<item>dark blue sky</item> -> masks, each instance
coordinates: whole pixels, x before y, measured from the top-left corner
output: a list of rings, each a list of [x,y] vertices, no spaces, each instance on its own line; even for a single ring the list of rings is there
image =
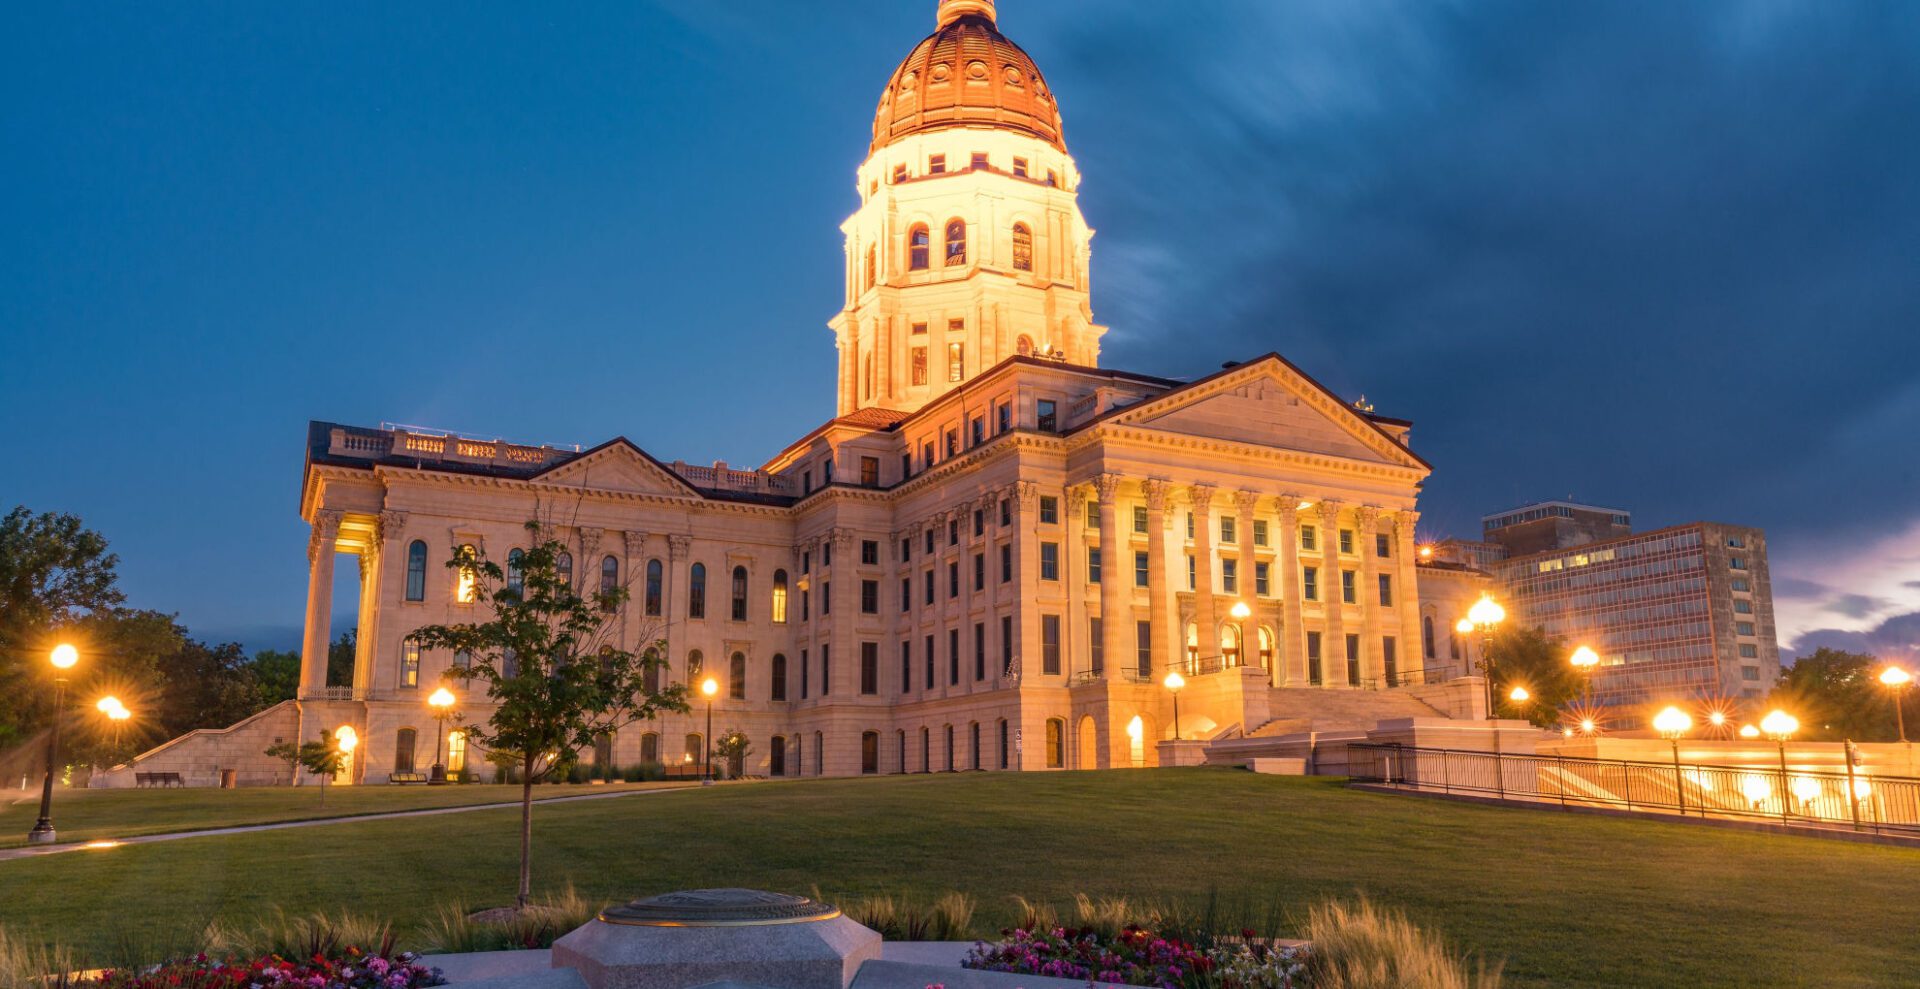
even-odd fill
[[[623,433],[662,457],[756,464],[831,412],[841,221],[849,211],[880,85],[932,23],[934,0],[797,4],[787,0],[683,0],[547,11],[536,5],[120,5],[16,9],[0,45],[0,335],[0,502],[77,512],[112,539],[134,604],[177,611],[198,634],[290,646],[303,608],[305,529],[295,510],[306,420],[416,423],[529,441],[593,443]],[[1035,56],[1061,100],[1094,239],[1094,298],[1109,365],[1180,376],[1276,348],[1339,391],[1416,420],[1415,445],[1437,466],[1424,507],[1432,535],[1473,533],[1482,512],[1558,495],[1631,508],[1642,526],[1710,517],[1769,529],[1783,639],[1888,646],[1920,641],[1920,3],[1533,3],[1002,0],[1001,27]]]

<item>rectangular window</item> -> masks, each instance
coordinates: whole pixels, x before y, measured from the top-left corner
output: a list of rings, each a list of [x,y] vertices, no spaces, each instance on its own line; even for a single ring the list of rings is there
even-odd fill
[[[1383,670],[1387,685],[1394,685],[1397,681],[1398,668],[1397,663],[1397,639],[1393,636],[1383,636],[1381,644],[1382,648],[1381,654]]]
[[[1306,647],[1309,683],[1314,686],[1323,684],[1322,659],[1322,644],[1321,633],[1316,631],[1307,631],[1306,636]]]
[[[1390,557],[1390,537],[1386,534],[1378,532],[1375,536],[1375,549],[1377,557],[1385,558]]]
[[[800,592],[800,616],[802,621],[806,621],[810,619],[810,589],[803,588]]]
[[[867,457],[863,456],[860,461],[861,471],[860,469],[861,485],[868,487],[879,487],[879,459],[875,457]]]
[[[944,154],[930,155],[928,167],[929,174],[941,174],[946,172],[946,163]]]
[[[970,168],[978,170],[986,170],[989,166],[989,158],[987,153],[983,152],[974,152],[971,156]]]
[[[1192,512],[1187,512],[1185,515],[1186,540],[1190,542],[1194,539],[1196,530],[1196,523]]]
[[[1352,530],[1341,528],[1338,532],[1338,540],[1339,552],[1343,555],[1354,555],[1354,534]]]
[[[959,575],[959,561],[948,561],[949,599],[958,598],[960,586]]]
[[[1351,570],[1341,570],[1341,598],[1344,603],[1351,604],[1357,603],[1356,576],[1355,572]]]
[[[1269,534],[1268,521],[1256,518],[1253,522],[1253,544],[1258,547],[1265,547],[1269,545]]]
[[[805,648],[800,651],[800,698],[805,700],[809,695],[811,680],[811,670],[808,652]]]
[[[1005,527],[1011,525],[1011,498],[1001,498],[999,505],[999,525]]]
[[[894,168],[892,181],[897,184],[904,181],[907,176],[907,166],[903,164],[897,164]]]
[[[1042,673],[1048,675],[1057,675],[1061,672],[1060,649],[1060,619],[1058,615],[1041,615],[1042,633]]]
[[[909,452],[901,454],[900,463],[901,470],[900,472],[902,481],[912,477],[912,454]]]
[[[1046,399],[1041,399],[1036,401],[1037,419],[1037,429],[1043,432],[1055,432],[1057,427],[1057,407],[1054,400]]]
[[[879,561],[879,544],[877,540],[862,540],[861,545],[861,564],[866,565],[878,565]]]
[[[1043,524],[1058,524],[1058,510],[1057,499],[1052,496],[1040,496],[1039,501],[1039,522]]]
[[[1150,553],[1143,551],[1135,551],[1134,556],[1134,586],[1139,587],[1148,587],[1150,578]]]
[[[1013,175],[1025,178],[1028,174],[1028,162],[1026,158],[1018,157],[1013,157]]]
[[[810,494],[813,489],[813,478],[811,470],[803,470],[802,475],[802,485],[803,495]]]
[[[984,535],[985,521],[985,514],[984,510],[976,508],[973,512],[972,518],[973,526],[973,536],[978,537]]]
[[[1151,621],[1136,621],[1136,669],[1139,677],[1150,680],[1152,676],[1151,641]]]
[[[1083,518],[1085,528],[1090,531],[1097,531],[1099,527],[1099,515],[1100,509],[1098,500],[1089,499],[1084,503]]]
[[[902,693],[910,693],[912,677],[911,654],[911,644],[910,640],[903,639],[900,644],[900,659],[901,663],[900,688]]]
[[[421,655],[421,647],[415,639],[410,637],[403,642],[403,662],[401,678],[401,686],[414,687],[418,686]]]
[[[910,383],[914,386],[924,386],[928,384],[928,359],[927,348],[923,346],[916,346],[911,349],[911,373]],[[922,330],[925,324],[920,324]]]
[[[911,324],[911,333],[914,335],[923,335],[927,333],[928,324],[924,322],[919,322]]]
[[[954,456],[959,452],[958,433],[956,429],[947,429],[944,434],[944,448],[946,457],[950,458]]]
[[[1237,579],[1237,559],[1221,559],[1221,582],[1222,592],[1229,595],[1238,594]]]
[[[1740,644],[1738,647],[1738,653],[1741,658],[1758,658],[1757,646],[1753,644]]]
[[[1050,542],[1040,544],[1040,579],[1050,581],[1057,581],[1059,577],[1059,544]]]
[[[822,563],[824,567],[831,567],[832,563],[832,553],[833,543],[829,541],[821,543]]]
[[[1307,601],[1319,601],[1317,585],[1317,567],[1304,567],[1302,575],[1302,598]]]
[[[1729,559],[1729,567],[1734,570],[1747,570],[1748,568],[1746,561],[1743,557],[1737,556],[1731,556]]]
[[[935,637],[930,634],[924,637],[924,679],[925,689],[930,690],[935,687],[935,668],[936,664],[935,647]]]
[[[1741,671],[1743,680],[1756,681],[1760,680],[1760,670],[1756,667],[1742,667]]]
[[[1736,622],[1736,634],[1746,636],[1751,636],[1755,634],[1755,627],[1753,623],[1749,622]]]
[[[935,541],[936,537],[934,527],[930,526],[924,531],[924,542],[925,552],[930,555],[935,551]]]
[[[1300,533],[1300,547],[1305,550],[1316,550],[1317,529],[1312,525],[1301,525],[1299,529]]]
[[[830,614],[831,600],[831,581],[822,581],[822,616]]]
[[[970,419],[970,437],[969,442],[970,446],[977,446],[985,441],[985,419],[977,416]]]
[[[1729,536],[1726,542],[1727,546],[1731,548],[1745,548],[1745,543],[1744,538],[1739,536]]]
[[[1347,677],[1348,684],[1356,686],[1360,684],[1361,680],[1360,676],[1359,635],[1355,634],[1345,635],[1345,642]]]
[[[1220,520],[1220,541],[1224,544],[1229,544],[1237,542],[1237,521],[1235,517],[1230,515],[1223,515]]]
[[[950,629],[948,633],[949,657],[949,685],[957,685],[960,681],[960,629]]]
[[[1104,671],[1104,648],[1101,621],[1100,617],[1089,618],[1089,644],[1090,666],[1092,672],[1096,677]]]
[[[948,343],[947,350],[948,382],[960,382],[964,376],[964,344],[957,341]]]
[[[985,623],[975,623],[973,627],[974,639],[974,678],[977,683],[986,679]]]
[[[1197,589],[1197,571],[1195,557],[1190,554],[1186,556],[1187,567],[1188,585],[1189,592]]]
[[[930,569],[923,573],[923,599],[925,604],[932,605],[935,600],[935,582],[934,571]]]
[[[829,646],[823,643],[820,647],[820,695],[824,697],[829,695],[831,686],[830,675],[830,663]]]
[[[1011,544],[1004,544],[999,547],[1000,559],[1000,582],[1005,583],[1011,581],[1013,573]]]
[[[1751,601],[1746,599],[1735,599],[1733,602],[1733,608],[1734,612],[1742,614],[1751,614],[1753,611],[1753,606]]]
[[[1731,590],[1741,592],[1750,592],[1750,585],[1747,578],[1733,578],[1730,583]]]
[[[1146,534],[1148,530],[1149,517],[1147,508],[1143,506],[1134,506],[1131,513],[1132,523],[1132,532],[1139,534]]]
[[[1050,169],[1046,173],[1046,185],[1050,187],[1058,187],[1058,177],[1056,172]]]
[[[985,553],[976,553],[973,557],[973,590],[977,592],[984,590],[986,579]]]
[[[1392,577],[1387,574],[1377,574],[1379,604],[1384,607],[1391,607],[1393,603],[1392,594]]]
[[[861,642],[861,675],[860,691],[862,695],[877,695],[879,691],[878,678],[878,645],[874,642]]]
[[[911,560],[912,546],[912,540],[911,535],[898,540],[899,558],[902,562],[907,562]]]
[[[1255,562],[1255,595],[1261,597],[1271,596],[1270,575],[1270,564],[1266,562]]]
[[[911,576],[901,578],[900,585],[900,609],[902,613],[910,612],[911,606]]]
[[[1088,582],[1096,584],[1101,582],[1101,549],[1097,547],[1088,548],[1087,556],[1088,564]]]
[[[878,614],[878,580],[861,580],[861,613],[866,614]]]
[[[934,444],[930,441],[926,441],[921,444],[922,468],[924,470],[933,467],[935,457],[934,452]]]
[[[1012,616],[1002,616],[1001,621],[1001,653],[1003,676],[1011,676],[1014,651],[1013,622]]]
[[[1005,402],[997,403],[995,412],[996,422],[996,435],[1008,432],[1011,428],[1011,405]]]

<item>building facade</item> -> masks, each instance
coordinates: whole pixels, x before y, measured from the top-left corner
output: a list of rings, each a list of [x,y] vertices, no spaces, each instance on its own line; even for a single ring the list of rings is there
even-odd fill
[[[438,743],[426,700],[456,658],[419,649],[411,635],[423,625],[480,620],[471,590],[446,562],[465,549],[505,565],[538,518],[567,540],[575,579],[628,588],[618,639],[627,650],[663,649],[670,682],[720,681],[713,731],[744,731],[753,746],[743,771],[774,776],[1153,765],[1175,722],[1166,673],[1181,671],[1180,734],[1190,739],[1255,729],[1331,690],[1394,689],[1434,651],[1417,594],[1417,495],[1431,468],[1409,448],[1410,424],[1344,401],[1275,353],[1187,382],[1099,367],[1100,335],[1088,304],[1091,234],[1076,204],[1080,175],[1066,149],[1055,98],[1032,60],[1002,34],[987,0],[943,0],[934,31],[894,71],[877,108],[870,156],[856,174],[857,208],[844,224],[847,272],[843,309],[830,323],[839,354],[836,415],[754,470],[660,462],[622,437],[584,451],[327,423],[311,424],[300,512],[313,528],[301,695],[273,730],[351,732],[359,741],[349,779],[375,781],[430,765]],[[596,762],[693,762],[704,747],[705,708],[625,728],[584,757]],[[336,567],[357,566],[359,649],[351,684],[328,684],[325,659]],[[483,697],[460,701],[468,721],[485,718]]]

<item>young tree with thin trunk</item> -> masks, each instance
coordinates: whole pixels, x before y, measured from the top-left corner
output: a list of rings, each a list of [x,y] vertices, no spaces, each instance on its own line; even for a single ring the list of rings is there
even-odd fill
[[[463,726],[468,741],[497,755],[510,755],[521,771],[521,857],[516,904],[524,909],[531,897],[532,788],[594,743],[594,739],[633,722],[688,709],[684,684],[647,691],[648,670],[664,665],[662,648],[637,655],[620,648],[620,612],[629,594],[624,583],[582,592],[573,575],[575,559],[553,529],[534,520],[525,525],[532,545],[504,569],[481,554],[457,548],[448,564],[462,583],[471,582],[474,607],[490,617],[480,622],[422,627],[413,634],[423,648],[442,649],[467,658],[452,668],[450,675],[484,685],[492,710],[485,723]],[[581,563],[581,585],[599,569]]]

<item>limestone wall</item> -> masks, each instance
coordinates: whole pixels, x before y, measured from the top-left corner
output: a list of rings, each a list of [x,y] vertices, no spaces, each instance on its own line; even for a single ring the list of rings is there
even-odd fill
[[[136,785],[136,772],[177,772],[188,786],[219,786],[222,769],[234,769],[240,786],[288,785],[288,764],[264,755],[265,750],[278,740],[294,738],[298,729],[299,709],[295,701],[285,701],[225,729],[203,729],[190,732],[137,756],[131,762],[94,774],[90,787],[129,788]]]

